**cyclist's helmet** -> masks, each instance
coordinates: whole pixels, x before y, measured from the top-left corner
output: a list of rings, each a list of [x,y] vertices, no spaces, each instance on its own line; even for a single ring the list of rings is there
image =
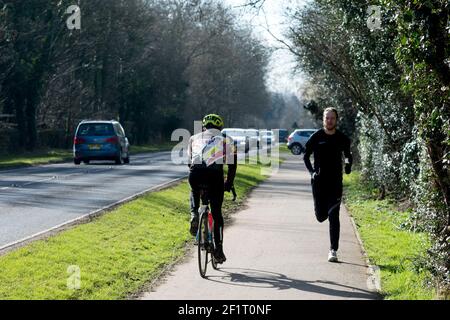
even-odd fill
[[[209,114],[204,117],[202,122],[203,126],[207,128],[212,127],[219,128],[217,129],[222,129],[224,125],[224,123],[222,119],[219,115],[213,114]]]

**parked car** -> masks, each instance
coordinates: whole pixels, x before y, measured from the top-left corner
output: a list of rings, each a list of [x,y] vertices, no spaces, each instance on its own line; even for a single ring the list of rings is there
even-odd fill
[[[279,138],[278,136],[279,141],[277,142],[287,142],[288,137],[289,135],[288,130],[284,129],[277,129],[279,133]]]
[[[245,129],[245,133],[248,139],[250,148],[258,148],[260,147],[259,140],[259,130],[255,129]]]
[[[259,133],[259,143],[263,145],[272,145],[274,137],[273,134],[273,132],[269,130],[260,130]]]
[[[304,153],[305,145],[306,143],[312,134],[318,130],[316,129],[297,129],[289,135],[288,139],[287,146],[291,151],[294,155],[300,155],[303,151]]]
[[[244,148],[244,152],[246,153],[249,151],[250,145],[249,140],[246,134],[244,129],[238,128],[226,128],[222,130],[222,134],[223,134],[230,137],[234,140],[235,145],[237,146],[238,150],[238,151],[243,149],[240,148]]]
[[[74,162],[78,166],[82,161],[87,164],[92,160],[114,160],[116,164],[129,163],[130,161],[129,149],[130,145],[123,129],[119,122],[113,120],[109,121],[83,121],[79,123],[75,133],[73,146]]]

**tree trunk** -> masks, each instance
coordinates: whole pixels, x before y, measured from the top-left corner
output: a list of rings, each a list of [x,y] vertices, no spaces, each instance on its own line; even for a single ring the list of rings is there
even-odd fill
[[[29,88],[25,107],[26,113],[26,135],[27,133],[26,146],[27,150],[32,151],[36,148],[37,144],[37,133],[36,120],[37,102],[37,98],[38,93],[36,91],[36,84],[31,84],[27,87]]]

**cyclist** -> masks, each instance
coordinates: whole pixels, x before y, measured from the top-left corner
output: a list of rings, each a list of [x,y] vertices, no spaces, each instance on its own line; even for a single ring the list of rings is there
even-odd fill
[[[311,175],[311,180],[314,202],[315,214],[318,221],[322,223],[328,218],[329,220],[329,229],[331,246],[328,257],[328,262],[337,262],[337,252],[339,243],[340,227],[339,215],[342,193],[342,153],[345,157],[345,171],[348,175],[351,171],[352,159],[352,155],[350,151],[350,139],[341,132],[336,129],[338,118],[338,114],[336,108],[325,108],[323,115],[323,128],[314,133],[307,142],[305,147],[304,162]],[[311,164],[310,159],[311,154],[314,154],[314,169]]]
[[[213,255],[218,264],[227,261],[223,249],[223,230],[224,222],[222,214],[222,206],[224,195],[224,191],[230,192],[233,184],[237,168],[237,155],[233,140],[229,137],[222,135],[221,130],[224,125],[222,118],[215,114],[209,114],[204,117],[202,122],[203,128],[203,132],[194,135],[189,139],[188,151],[189,165],[190,171],[188,180],[191,187],[191,193],[190,197],[191,207],[191,218],[190,233],[195,237],[197,232],[199,219],[198,212],[200,204],[200,192],[201,186],[206,186],[207,188],[211,211],[214,221],[214,243],[215,247]],[[228,171],[225,183],[223,168],[224,164],[228,164]]]

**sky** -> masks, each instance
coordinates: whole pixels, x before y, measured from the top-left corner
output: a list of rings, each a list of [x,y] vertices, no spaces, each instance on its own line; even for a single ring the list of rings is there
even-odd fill
[[[285,33],[286,25],[284,15],[286,7],[295,3],[302,4],[306,1],[300,0],[265,0],[264,4],[261,10],[251,9],[247,7],[242,7],[246,2],[246,0],[222,0],[232,6],[238,15],[250,23],[253,27],[254,33],[263,40],[268,45],[275,48],[282,48],[275,51],[271,58],[269,68],[269,72],[267,84],[270,90],[283,93],[297,93],[299,85],[303,82],[300,74],[293,76],[292,73],[295,67],[295,63],[293,55],[278,42],[270,33],[282,40],[287,41],[283,34]],[[270,34],[267,30],[269,28]]]

